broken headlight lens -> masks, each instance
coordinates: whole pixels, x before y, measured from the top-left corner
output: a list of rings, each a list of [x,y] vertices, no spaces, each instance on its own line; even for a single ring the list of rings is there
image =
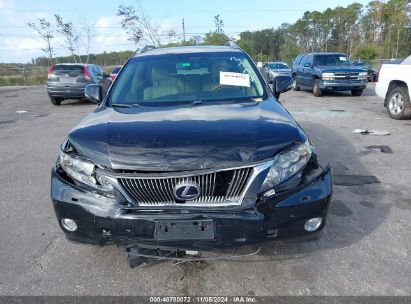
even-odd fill
[[[91,162],[76,156],[60,151],[60,155],[59,162],[62,168],[74,181],[79,182],[100,191],[113,193],[114,189],[110,182],[100,173],[96,174],[95,165]]]
[[[291,148],[279,153],[275,158],[272,166],[267,175],[263,184],[261,188],[261,192],[264,192],[287,180],[294,175],[300,171],[307,164],[311,157],[313,150],[313,148],[308,140],[305,143],[294,146]]]

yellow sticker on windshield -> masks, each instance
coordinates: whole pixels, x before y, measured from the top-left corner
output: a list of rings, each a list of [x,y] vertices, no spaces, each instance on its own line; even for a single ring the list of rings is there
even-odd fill
[[[247,74],[231,72],[224,72],[220,71],[220,85],[239,86],[246,87],[250,87],[250,76]]]

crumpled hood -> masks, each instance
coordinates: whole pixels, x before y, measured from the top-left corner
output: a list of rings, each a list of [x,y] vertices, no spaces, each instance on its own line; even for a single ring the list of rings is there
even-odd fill
[[[194,106],[127,108],[115,108],[99,107],[70,132],[69,140],[83,156],[102,166],[114,169],[123,169],[147,171],[179,171],[236,166],[270,158],[281,149],[297,141],[304,141],[306,137],[289,113],[275,100],[270,99],[259,103],[205,104]]]

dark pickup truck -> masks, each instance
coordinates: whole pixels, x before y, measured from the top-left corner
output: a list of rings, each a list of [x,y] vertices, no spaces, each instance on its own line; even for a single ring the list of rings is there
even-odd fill
[[[307,87],[312,88],[314,96],[318,97],[322,96],[324,91],[351,91],[353,96],[361,96],[363,91],[366,87],[368,74],[366,69],[352,65],[352,64],[344,54],[338,53],[308,53],[297,56],[293,63],[292,73],[293,79],[293,87],[296,92],[302,87]]]

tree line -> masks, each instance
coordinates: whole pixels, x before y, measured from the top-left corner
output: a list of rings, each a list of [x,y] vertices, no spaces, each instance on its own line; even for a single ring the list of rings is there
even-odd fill
[[[293,24],[284,24],[276,29],[267,29],[253,32],[247,31],[240,34],[239,45],[255,58],[263,61],[280,59],[290,61],[300,53],[307,52],[329,51],[346,53],[350,57],[367,60],[377,58],[402,58],[408,56],[411,52],[411,11],[410,0],[390,0],[385,3],[380,1],[373,1],[364,7],[361,3],[354,3],[345,7],[340,6],[333,9],[329,8],[322,12],[314,11],[307,11]]]
[[[389,0],[385,3],[380,1],[372,1],[366,6],[356,3],[343,7],[329,8],[322,12],[316,11],[307,11],[293,24],[285,23],[277,28],[271,28],[255,31],[245,31],[240,33],[238,37],[229,37],[224,31],[224,22],[219,15],[214,17],[214,29],[202,36],[193,36],[186,40],[184,31],[181,35],[173,29],[169,30],[167,34],[160,33],[150,17],[146,14],[141,6],[137,1],[137,7],[119,5],[117,15],[121,17],[121,26],[127,34],[130,41],[134,43],[136,50],[143,45],[161,46],[166,47],[184,45],[222,45],[229,39],[234,40],[257,61],[282,60],[289,62],[299,54],[305,52],[331,51],[345,53],[352,58],[366,60],[377,58],[402,58],[408,56],[411,52],[411,0]],[[29,27],[36,31],[44,43],[43,51],[46,55],[32,60],[34,64],[45,65],[57,62],[91,62],[105,66],[118,64],[125,61],[134,51],[104,53],[100,54],[89,54],[90,47],[94,32],[94,23],[83,22],[80,29],[84,35],[80,35],[74,29],[72,22],[63,20],[62,16],[54,15],[56,21],[52,22],[40,17],[36,22],[28,23]],[[59,33],[64,39],[64,45],[69,52],[69,56],[55,58],[53,44],[55,33]],[[81,43],[84,55],[78,55]]]

